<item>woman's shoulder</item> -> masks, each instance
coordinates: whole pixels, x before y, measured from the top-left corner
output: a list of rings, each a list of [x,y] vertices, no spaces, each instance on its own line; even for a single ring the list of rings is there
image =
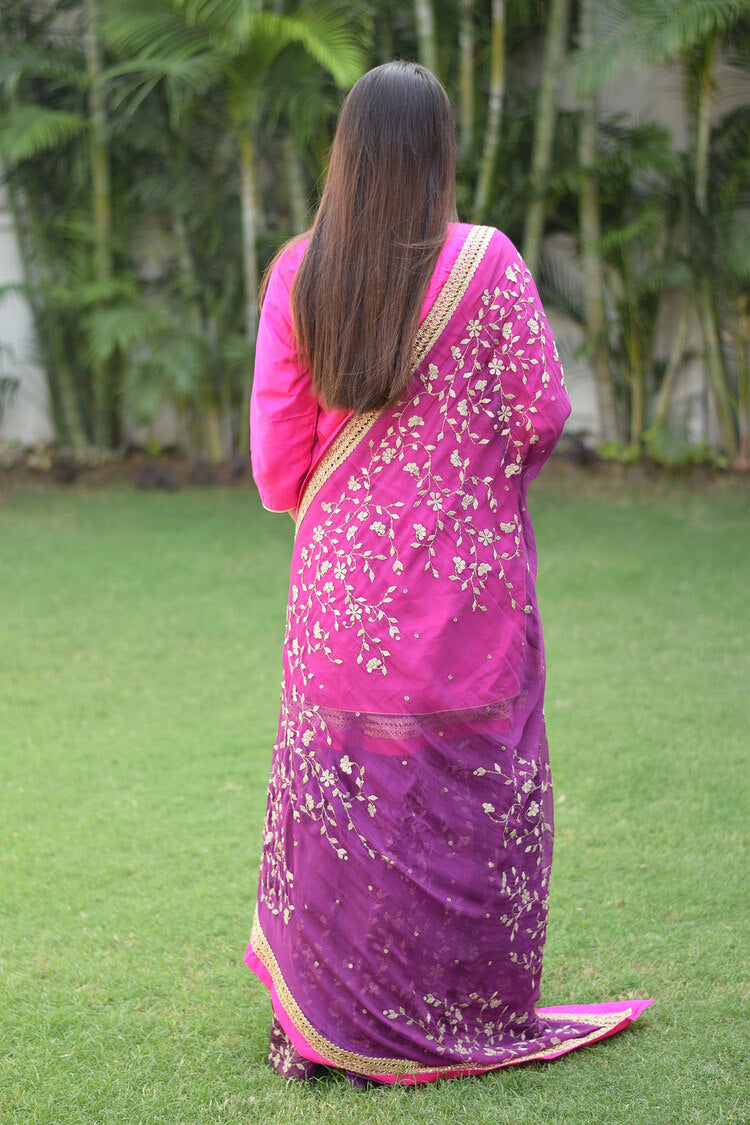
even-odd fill
[[[514,264],[522,265],[522,258],[517,248],[511,239],[501,230],[490,225],[457,222],[448,224],[450,240],[459,239],[461,243],[468,246],[471,242],[483,246],[483,255],[497,263],[502,262],[504,267]]]
[[[286,288],[290,288],[295,274],[302,260],[309,241],[309,233],[293,238],[281,247],[273,260],[271,268],[271,274],[283,282]]]

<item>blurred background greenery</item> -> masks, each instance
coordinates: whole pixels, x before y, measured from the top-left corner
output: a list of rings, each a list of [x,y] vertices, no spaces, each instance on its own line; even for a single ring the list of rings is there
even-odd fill
[[[418,58],[442,79],[455,105],[459,146],[459,217],[497,225],[517,243],[539,281],[545,303],[577,327],[577,352],[591,372],[600,452],[622,459],[705,457],[721,464],[747,467],[750,364],[750,94],[720,105],[717,74],[750,72],[750,0],[356,0],[5,0],[0,9],[0,166],[20,253],[22,280],[2,287],[5,298],[22,296],[31,311],[37,359],[47,384],[52,427],[59,446],[75,450],[121,450],[134,426],[148,430],[169,403],[177,444],[186,455],[218,462],[246,453],[259,276],[281,241],[308,226],[324,178],[326,158],[343,92],[368,68],[393,57]],[[678,81],[685,115],[681,137],[653,116],[613,114],[604,91],[653,73],[655,67]],[[690,356],[698,359],[708,425],[702,435],[687,431],[673,409]],[[0,416],[19,380],[0,371]],[[549,249],[557,237],[574,250],[575,270]],[[645,95],[659,98],[658,82]]]

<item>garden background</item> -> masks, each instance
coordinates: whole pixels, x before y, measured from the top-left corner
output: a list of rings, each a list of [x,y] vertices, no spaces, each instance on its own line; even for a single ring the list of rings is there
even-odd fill
[[[343,92],[366,68],[392,57],[417,57],[439,74],[455,103],[459,149],[458,188],[460,218],[498,225],[519,245],[539,283],[565,363],[574,409],[568,432],[612,459],[747,465],[750,316],[750,5],[747,0],[380,0],[53,0],[6,0],[0,11],[0,297],[0,438],[4,463],[16,462],[30,444],[55,442],[85,463],[120,454],[134,444],[216,463],[248,453],[247,419],[260,274],[283,239],[307,227],[323,180],[329,143]]]
[[[748,79],[750,4],[704,0],[384,3],[257,5],[241,0],[10,0],[0,7],[0,161],[25,278],[6,293],[0,317],[31,317],[36,354],[2,353],[3,427],[0,515],[0,1121],[5,1125],[177,1125],[467,1123],[494,1125],[719,1125],[748,1122],[748,632],[750,628],[747,442],[749,99],[730,92]],[[292,522],[263,512],[245,468],[257,273],[314,204],[341,93],[362,69],[392,55],[419,56],[440,73],[455,101],[461,146],[460,215],[503,226],[536,265],[545,297],[593,387],[592,431],[547,467],[530,498],[540,553],[539,593],[549,668],[546,707],[555,791],[556,842],[542,1004],[654,996],[656,1003],[625,1033],[557,1061],[414,1089],[355,1091],[335,1073],[305,1087],[286,1083],[266,1067],[269,998],[241,961],[252,920],[267,780],[276,724]],[[677,98],[685,110],[680,131],[616,116],[618,93]],[[53,421],[35,449],[13,434],[32,366]],[[175,488],[186,479],[220,486]]]

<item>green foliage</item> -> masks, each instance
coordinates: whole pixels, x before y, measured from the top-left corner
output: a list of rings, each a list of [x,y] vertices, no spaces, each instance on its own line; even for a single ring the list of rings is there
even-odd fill
[[[0,149],[26,270],[20,291],[30,300],[59,433],[68,441],[92,441],[98,367],[109,371],[118,412],[145,419],[173,394],[188,413],[220,408],[226,415],[227,455],[244,434],[253,343],[251,278],[316,206],[342,91],[367,67],[390,57],[414,57],[417,50],[413,7],[372,0],[278,0],[97,0],[109,189],[111,281],[97,280],[90,138],[90,83],[83,46],[87,15],[83,0],[18,0],[0,9]],[[732,412],[741,414],[747,349],[744,309],[750,275],[750,121],[746,106],[717,119],[711,132],[705,207],[697,206],[695,155],[677,152],[672,135],[655,125],[617,119],[600,122],[595,165],[603,234],[599,246],[606,286],[607,348],[620,417],[629,421],[631,443],[640,446],[661,386],[666,358],[656,353],[660,325],[675,293],[691,303],[707,277],[723,351],[717,360]],[[730,65],[746,68],[750,59],[750,0],[597,0],[594,47],[572,52],[582,91],[594,90],[615,74],[671,58],[683,67],[689,99],[698,98],[706,62],[716,37]],[[530,199],[529,173],[537,100],[524,59],[541,52],[547,8],[514,0],[505,6],[507,67],[500,148],[487,218],[520,243]],[[475,131],[458,167],[460,217],[471,219],[487,116],[492,5],[474,3],[466,25],[459,0],[436,0],[439,74],[453,97],[458,93],[460,27],[473,37]],[[546,195],[547,230],[577,233],[582,172],[578,156],[579,111],[558,110],[552,167]],[[545,298],[585,324],[586,293],[571,271],[544,255],[539,272]],[[200,426],[182,440],[196,452]],[[570,42],[576,41],[578,8],[574,6]]]
[[[593,51],[577,55],[576,66],[581,92],[588,92],[597,89],[629,69],[671,60],[710,38],[726,34],[744,17],[750,16],[750,0],[605,0],[599,0],[597,14],[598,36]]]
[[[9,109],[0,120],[0,155],[9,165],[30,159],[48,151],[63,147],[72,139],[87,131],[89,123],[84,116],[59,110],[49,109],[43,106],[29,104]]]

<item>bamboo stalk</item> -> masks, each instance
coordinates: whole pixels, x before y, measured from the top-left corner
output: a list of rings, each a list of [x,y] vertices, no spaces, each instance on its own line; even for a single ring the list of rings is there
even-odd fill
[[[307,229],[308,223],[308,208],[304,182],[304,170],[292,136],[288,132],[283,135],[282,146],[285,173],[288,191],[291,226],[293,233],[298,234]]]
[[[659,429],[667,416],[678,372],[683,360],[690,313],[690,304],[685,296],[682,301],[676,329],[666,369],[660,386],[651,421],[651,430],[655,432]]]
[[[737,455],[737,436],[731,407],[728,380],[718,327],[718,317],[710,279],[704,271],[699,281],[696,298],[703,339],[709,386],[719,424],[723,446],[731,460]],[[713,34],[705,42],[700,74],[700,84],[696,117],[694,199],[701,216],[707,216],[711,119],[717,39]]]
[[[257,255],[257,237],[259,224],[257,180],[253,139],[248,126],[240,138],[241,188],[241,205],[243,240],[243,268],[245,303],[244,317],[246,338],[254,354],[258,322],[258,303],[259,271]],[[250,380],[246,380],[243,390],[238,438],[238,452],[246,454],[249,450],[249,416],[251,385]]]
[[[415,27],[417,38],[419,61],[434,74],[438,75],[438,54],[434,10],[432,0],[414,0]]]
[[[718,318],[715,301],[709,277],[705,275],[701,280],[697,295],[697,304],[705,348],[705,359],[708,371],[709,384],[725,451],[730,460],[734,460],[738,452],[736,431],[732,412],[725,364],[718,329]]]
[[[606,333],[603,267],[599,246],[601,231],[598,185],[594,168],[597,143],[597,115],[595,98],[590,95],[582,108],[579,131],[578,160],[582,175],[579,202],[579,221],[586,313],[586,334],[595,381],[601,440],[614,440],[619,436]],[[590,49],[594,41],[593,8],[591,0],[583,0],[580,10],[580,44],[582,49]]]
[[[474,131],[475,92],[474,69],[474,38],[473,15],[474,0],[461,0],[459,43],[459,89],[458,93],[459,113],[459,154],[465,160],[471,153]]]
[[[84,39],[88,84],[90,123],[90,154],[92,185],[92,201],[94,224],[94,274],[97,282],[105,284],[112,278],[111,235],[111,193],[104,99],[104,85],[101,49],[98,33],[97,0],[85,0],[86,28]],[[114,364],[100,363],[95,366],[95,439],[99,445],[112,447],[117,441],[116,393],[114,383]]]
[[[490,83],[485,138],[474,203],[475,221],[480,222],[486,217],[489,205],[493,176],[499,144],[505,85],[505,7],[504,0],[492,0],[492,18],[490,60]]]
[[[739,446],[734,465],[735,469],[750,470],[750,299],[746,293],[738,299],[735,335],[735,345],[738,369],[738,402]]]
[[[556,114],[555,96],[565,52],[570,0],[552,0],[546,24],[542,77],[538,96],[530,176],[531,186],[531,200],[526,213],[523,247],[523,255],[531,272],[535,272],[537,268],[544,224],[545,198],[552,152]]]
[[[43,354],[55,430],[62,442],[81,449],[86,443],[86,435],[77,392],[75,376],[69,363],[59,323],[44,303],[44,298],[37,295],[30,298],[29,302],[34,322],[38,344]],[[43,226],[32,206],[26,199],[23,204],[12,176],[7,176],[6,183],[8,198],[15,228],[25,283],[31,287],[50,281]],[[30,229],[28,234],[36,254],[36,266],[31,260],[26,229],[27,222]]]

